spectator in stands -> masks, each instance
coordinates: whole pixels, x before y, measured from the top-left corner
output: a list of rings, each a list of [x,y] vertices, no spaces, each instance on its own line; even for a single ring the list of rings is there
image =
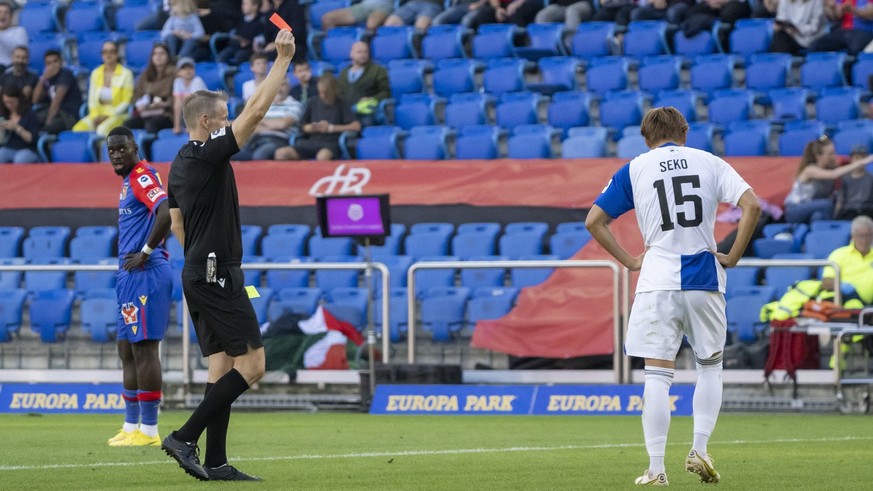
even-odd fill
[[[267,20],[274,12],[286,21],[294,32],[297,39],[303,40],[307,39],[309,26],[307,21],[308,13],[306,7],[298,0],[265,0],[260,10]],[[306,42],[300,42],[294,55],[293,62],[297,63],[308,59]],[[267,39],[274,39],[280,30],[271,22],[266,22],[266,28],[264,32],[264,37],[261,42]],[[265,43],[265,51],[270,55],[271,61],[276,55],[276,47],[274,42]]]
[[[149,62],[136,81],[132,101],[134,105],[133,115],[123,124],[130,129],[144,129],[149,133],[156,133],[162,129],[173,127],[172,111],[173,107],[173,85],[176,75],[176,69],[170,62],[170,57],[167,47],[162,44],[156,44],[152,50]]]
[[[756,5],[752,5],[753,10],[752,13],[752,17],[757,18],[773,18],[776,16],[778,8],[779,0],[763,0]]]
[[[452,0],[450,6],[441,13],[436,16],[433,21],[433,25],[460,24],[469,28],[470,22],[475,16],[478,9],[487,4],[487,0]]]
[[[161,31],[161,39],[169,48],[171,55],[181,57],[192,56],[201,37],[205,35],[205,30],[198,14],[194,0],[170,0],[171,14],[165,23]]]
[[[133,92],[133,76],[131,71],[119,63],[118,45],[112,41],[105,41],[102,47],[102,54],[103,64],[91,71],[88,95],[88,114],[73,126],[73,131],[95,131],[102,136],[106,136],[111,129],[120,125],[126,119]]]
[[[337,80],[328,74],[318,79],[318,96],[310,98],[305,106],[300,122],[304,135],[297,138],[293,146],[285,146],[275,151],[275,160],[287,160],[316,159],[322,161],[332,160],[340,155],[339,140],[340,134],[345,131],[360,131],[361,123],[357,121],[349,106],[338,94]]]
[[[510,23],[523,27],[534,21],[535,16],[543,7],[543,0],[489,0],[471,13],[469,19],[466,15],[463,21],[464,25],[473,29],[477,29],[479,25],[490,23]]]
[[[858,167],[840,178],[841,185],[837,197],[835,218],[839,220],[850,220],[862,214],[873,218],[873,176],[867,171],[866,167]],[[852,149],[850,156],[850,161],[860,160],[868,156],[867,146],[861,145]]]
[[[16,47],[28,45],[29,41],[28,35],[24,27],[13,24],[13,12],[14,4],[9,0],[0,0],[0,65],[4,70],[12,61],[12,52]]]
[[[391,13],[393,9],[393,0],[363,0],[360,2],[349,7],[329,11],[322,16],[321,22],[323,30],[328,30],[334,27],[354,25],[358,24],[365,23],[367,29],[375,29],[382,25]]]
[[[810,51],[845,51],[851,55],[855,55],[864,49],[873,39],[873,3],[869,3],[868,0],[858,0],[851,2],[836,3],[836,0],[825,0],[824,8],[828,17],[836,23],[836,28],[815,40],[810,47]]]
[[[154,10],[152,14],[141,20],[135,27],[137,31],[148,30],[160,30],[164,25],[169,17],[170,7],[170,0],[162,0],[162,3],[154,3],[150,2],[150,5],[154,5]]]
[[[318,78],[312,76],[312,70],[310,64],[305,60],[294,65],[293,74],[299,82],[299,84],[291,88],[290,95],[296,100],[303,104],[307,102],[310,97],[314,97],[318,92],[317,86]]]
[[[409,0],[392,13],[386,20],[384,26],[395,26],[414,25],[416,29],[423,31],[427,29],[431,24],[433,20],[443,9],[444,2],[441,0]]]
[[[826,32],[827,28],[827,21],[824,10],[824,0],[779,0],[773,35],[770,47],[770,52],[780,52],[798,55]]]
[[[184,123],[182,119],[182,110],[184,105],[184,101],[187,96],[199,90],[207,90],[206,85],[202,78],[196,75],[194,59],[185,57],[178,60],[176,64],[177,75],[173,83],[173,133],[180,134],[184,129]]]
[[[258,36],[262,36],[265,28],[265,21],[259,10],[261,5],[261,0],[242,0],[242,17],[234,30],[227,46],[220,51],[216,61],[237,65],[250,59],[254,51],[254,41]]]
[[[387,69],[371,60],[369,47],[366,43],[359,41],[353,44],[350,52],[351,64],[340,72],[338,81],[339,95],[341,99],[351,106],[363,126],[369,126],[375,124],[375,112],[380,101],[390,97],[390,89]]]
[[[641,1],[639,6],[630,12],[630,21],[655,20],[665,20],[669,23],[678,25],[688,7],[694,3],[690,0],[650,0],[646,1]]]
[[[296,124],[300,120],[303,110],[303,105],[289,95],[290,87],[286,82],[279,89],[272,105],[254,131],[250,140],[233,158],[240,161],[257,160],[268,160],[272,159],[276,150],[287,145],[290,136]]]
[[[873,252],[871,252],[871,242],[873,242],[873,219],[863,215],[853,219],[851,223],[851,242],[846,246],[836,249],[828,256],[828,260],[837,264],[840,269],[840,282],[843,305],[847,308],[860,308],[858,301],[864,305],[873,304],[873,263]],[[834,286],[835,271],[830,267],[825,267],[822,274],[822,290],[832,291]]]
[[[37,111],[38,118],[43,126],[43,131],[53,135],[63,131],[70,130],[77,121],[79,109],[82,103],[82,96],[77,79],[70,69],[63,67],[63,62],[60,52],[56,50],[49,50],[44,55],[44,71],[40,77],[32,95],[32,100],[34,104],[48,105]]]
[[[41,161],[36,151],[36,146],[40,125],[36,116],[30,109],[30,101],[16,85],[11,84],[2,88],[2,105],[0,105],[0,163],[36,163]]]
[[[834,143],[825,135],[808,143],[805,147],[792,188],[785,200],[785,220],[790,223],[807,223],[817,220],[827,220],[833,217],[833,199],[835,184],[835,180],[848,173],[873,161],[871,157],[857,160],[845,166],[836,167]]]
[[[716,20],[720,20],[724,24],[733,25],[737,20],[750,17],[751,9],[748,3],[744,0],[703,0],[685,10],[682,19],[681,28],[686,37],[691,37],[704,30],[710,29]],[[723,46],[728,46],[729,31],[725,31],[721,39]]]
[[[11,66],[6,69],[0,76],[0,87],[4,87],[8,85],[14,85],[18,87],[23,95],[29,100],[31,99],[34,87],[38,81],[38,76],[28,68],[29,60],[29,48],[26,46],[18,46],[13,50]]]
[[[537,13],[535,17],[535,23],[540,23],[563,22],[567,30],[571,31],[575,31],[580,23],[591,19],[594,9],[592,2],[589,0],[554,0]]]
[[[250,58],[250,67],[254,77],[250,80],[244,81],[242,88],[242,95],[243,101],[248,101],[251,96],[253,95],[256,89],[265,79],[268,71],[269,57],[266,53],[255,53]]]
[[[592,21],[614,22],[618,25],[625,26],[630,22],[630,13],[638,6],[633,0],[601,0],[599,8],[593,16]]]

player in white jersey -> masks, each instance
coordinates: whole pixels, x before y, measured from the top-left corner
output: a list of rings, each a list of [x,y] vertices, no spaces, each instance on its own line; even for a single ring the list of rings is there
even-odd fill
[[[636,484],[663,485],[668,484],[664,460],[670,417],[669,391],[675,370],[675,361],[683,336],[687,337],[696,357],[698,377],[693,401],[694,433],[692,448],[685,462],[685,470],[698,474],[703,482],[718,482],[720,477],[706,448],[717,419],[722,400],[722,358],[726,334],[725,301],[725,268],[735,266],[746,249],[760,214],[760,205],[750,186],[723,160],[707,152],[685,147],[688,125],[681,113],[671,107],[650,110],[643,119],[641,132],[651,150],[637,157],[616,172],[590,210],[585,224],[596,240],[614,257],[631,271],[641,270],[630,316],[625,348],[626,355],[645,358],[644,408],[642,418],[645,441],[650,460],[648,469],[635,480]],[[735,205],[742,209],[736,240],[728,254],[715,253],[714,224],[717,208],[721,201]],[[636,257],[620,245],[608,227],[609,222],[632,209],[636,210],[638,224],[645,241],[645,251]]]

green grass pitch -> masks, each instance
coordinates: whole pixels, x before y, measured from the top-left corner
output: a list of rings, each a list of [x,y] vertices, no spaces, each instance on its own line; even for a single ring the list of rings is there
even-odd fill
[[[250,412],[237,411],[232,416],[228,452],[231,462],[246,472],[264,477],[264,483],[200,483],[187,476],[158,448],[109,448],[105,442],[120,428],[121,415],[0,415],[0,490],[206,489],[353,490],[489,490],[628,489],[647,464],[639,417],[601,416],[575,417],[556,416],[462,417],[438,416],[371,416],[367,414]],[[730,413],[722,415],[709,449],[723,478],[718,489],[757,490],[796,490],[869,489],[873,450],[873,423],[870,416]],[[691,441],[692,423],[691,417],[673,417],[666,458],[670,486],[681,489],[695,489],[704,486],[682,468]],[[180,425],[189,413],[172,411],[161,414],[160,425],[163,434]]]

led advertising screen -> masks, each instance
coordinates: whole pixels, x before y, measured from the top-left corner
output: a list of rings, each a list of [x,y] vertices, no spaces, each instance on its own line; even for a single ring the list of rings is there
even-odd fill
[[[390,233],[390,222],[388,194],[376,195],[324,196],[317,198],[317,208],[320,228],[324,237],[341,237],[380,238]]]

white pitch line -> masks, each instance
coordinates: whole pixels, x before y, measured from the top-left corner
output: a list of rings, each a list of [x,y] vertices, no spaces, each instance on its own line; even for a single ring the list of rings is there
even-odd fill
[[[417,450],[386,452],[373,452],[330,454],[309,454],[285,456],[255,457],[236,457],[228,460],[236,462],[282,461],[305,460],[388,457],[453,455],[495,453],[533,452],[570,450],[601,449],[643,447],[643,443],[608,443],[604,444],[528,447],[481,448],[463,449],[425,450]],[[172,460],[168,458],[163,460],[131,462],[101,462],[85,464],[60,464],[38,465],[0,466],[0,471],[33,470],[65,469],[146,465],[177,464]],[[842,437],[840,438],[830,438],[810,439],[796,438],[765,440],[739,440],[714,442],[715,446],[724,445],[833,442],[856,441],[871,441],[873,437]],[[669,443],[670,446],[687,445],[687,443]]]

